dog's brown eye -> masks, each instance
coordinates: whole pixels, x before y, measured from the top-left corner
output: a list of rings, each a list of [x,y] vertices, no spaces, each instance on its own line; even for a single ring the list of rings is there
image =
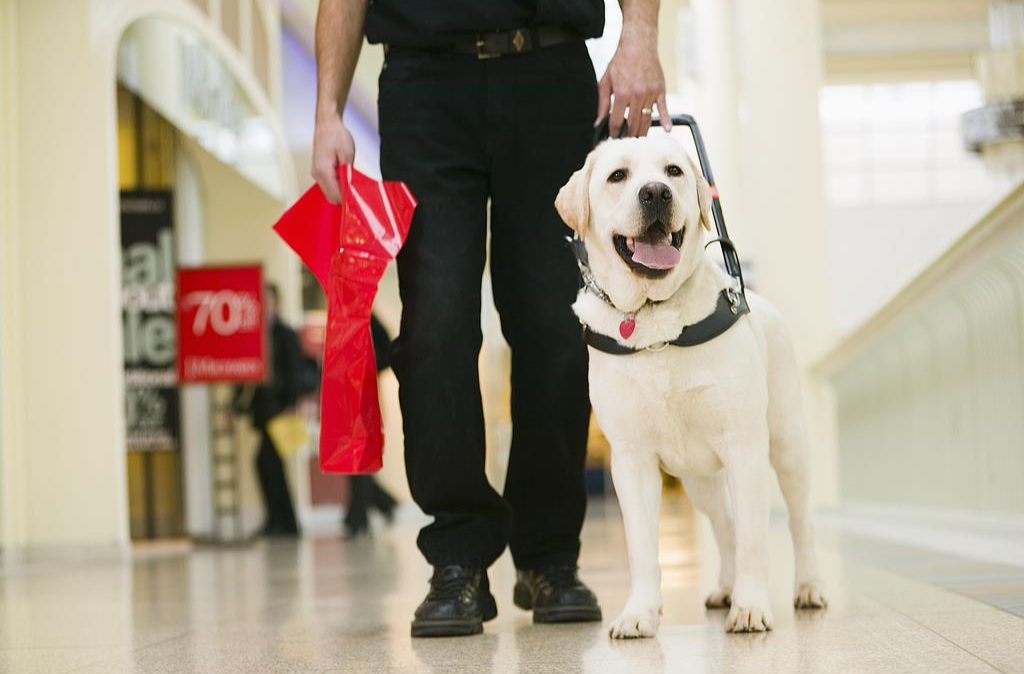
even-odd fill
[[[669,176],[676,177],[681,176],[683,173],[682,169],[676,165],[669,165],[666,169],[666,171]]]
[[[607,182],[614,182],[612,183],[624,181],[627,175],[625,170],[621,169],[614,171],[609,177]]]

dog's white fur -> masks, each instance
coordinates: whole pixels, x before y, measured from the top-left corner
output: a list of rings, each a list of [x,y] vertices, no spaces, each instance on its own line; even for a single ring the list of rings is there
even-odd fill
[[[778,312],[760,296],[747,292],[751,312],[722,335],[702,345],[651,350],[622,356],[590,349],[590,395],[600,425],[612,448],[612,473],[625,524],[632,584],[624,610],[609,626],[612,638],[651,637],[657,632],[662,608],[658,546],[661,469],[680,477],[693,504],[711,519],[721,558],[718,588],[706,599],[707,608],[730,608],[727,631],[762,631],[770,628],[773,620],[767,585],[768,562],[767,543],[771,466],[777,474],[788,508],[795,555],[795,605],[799,608],[824,607],[808,511],[808,443],[801,400],[799,374],[788,329]],[[713,312],[720,291],[732,283],[704,251],[705,231],[712,228],[710,190],[701,173],[680,142],[667,137],[608,141],[596,148],[560,192],[555,204],[564,221],[583,238],[595,278],[617,307],[613,308],[589,291],[581,290],[573,310],[590,329],[635,347],[657,346]],[[680,263],[661,279],[651,279],[632,271],[615,250],[612,235],[639,236],[645,226],[638,198],[640,187],[654,181],[671,186],[673,201],[670,231],[683,230]],[[629,339],[620,339],[619,325],[624,313],[636,311],[636,327]],[[609,178],[618,168],[626,171],[626,179],[610,183]],[[683,176],[669,176],[666,169],[672,164],[683,169]]]

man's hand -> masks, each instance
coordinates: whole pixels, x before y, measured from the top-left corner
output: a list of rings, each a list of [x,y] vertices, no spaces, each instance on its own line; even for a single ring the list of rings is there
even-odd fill
[[[618,47],[600,83],[598,111],[596,125],[610,112],[609,129],[610,137],[617,137],[624,122],[629,136],[644,136],[650,128],[653,111],[656,107],[662,126],[667,130],[671,129],[671,122],[665,99],[666,93],[665,79],[657,52],[657,0],[621,0],[623,11],[623,28]],[[628,107],[628,120],[623,121]]]
[[[336,205],[341,203],[341,195],[337,172],[337,166],[353,163],[355,154],[354,142],[351,134],[342,122],[338,113],[318,117],[315,127],[313,147],[312,174],[328,201]]]

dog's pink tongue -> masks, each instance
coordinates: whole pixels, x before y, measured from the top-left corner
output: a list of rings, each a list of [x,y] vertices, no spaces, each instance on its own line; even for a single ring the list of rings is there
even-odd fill
[[[679,263],[681,257],[680,250],[671,245],[671,237],[667,237],[661,241],[653,244],[633,239],[628,242],[628,246],[633,253],[632,259],[636,262],[652,269],[671,269]]]

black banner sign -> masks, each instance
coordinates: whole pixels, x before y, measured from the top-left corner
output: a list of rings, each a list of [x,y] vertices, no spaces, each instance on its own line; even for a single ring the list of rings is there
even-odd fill
[[[127,191],[121,193],[122,291],[127,427],[127,446],[130,451],[176,450],[179,446],[179,404],[176,369],[175,278],[175,257],[172,232],[172,197],[170,191]]]

